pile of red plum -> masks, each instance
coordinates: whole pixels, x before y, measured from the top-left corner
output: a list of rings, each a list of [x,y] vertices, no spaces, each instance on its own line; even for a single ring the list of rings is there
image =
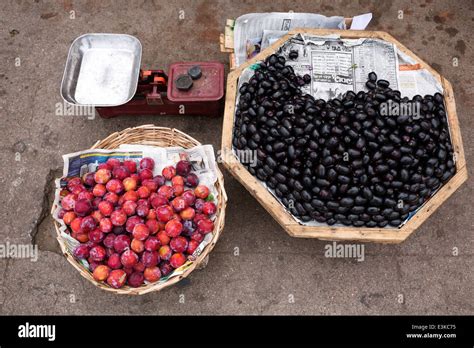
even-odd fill
[[[146,157],[138,162],[130,159],[122,161],[116,158],[111,158],[100,164],[95,172],[90,172],[81,177],[70,177],[62,180],[62,185],[59,216],[64,222],[71,236],[81,243],[73,250],[76,258],[86,260],[94,279],[100,282],[106,282],[111,288],[120,288],[124,286],[138,287],[147,282],[156,282],[184,264],[193,253],[207,234],[212,232],[214,228],[212,217],[216,212],[216,205],[208,187],[200,184],[198,176],[192,172],[192,166],[189,161],[181,160],[174,166],[166,166],[160,175],[153,175],[155,164],[153,159]]]

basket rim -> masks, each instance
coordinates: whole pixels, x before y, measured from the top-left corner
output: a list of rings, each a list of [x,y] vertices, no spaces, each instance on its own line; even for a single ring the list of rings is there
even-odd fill
[[[200,267],[213,249],[223,230],[225,223],[225,211],[227,203],[227,194],[225,190],[223,174],[217,165],[216,168],[217,179],[215,185],[218,192],[216,217],[214,220],[214,228],[212,238],[208,245],[206,245],[201,253],[182,274],[172,277],[161,283],[156,282],[143,285],[137,288],[134,288],[127,285],[121,288],[117,289],[111,287],[104,282],[98,282],[92,277],[92,273],[88,270],[80,263],[76,259],[68,250],[60,231],[60,224],[53,218],[56,234],[56,238],[63,254],[71,265],[86,279],[99,288],[116,294],[135,295],[141,295],[155,291],[160,291],[180,281],[190,275],[195,269]],[[101,148],[110,149],[114,147],[100,147],[112,140],[116,140],[120,143],[141,144],[140,140],[123,142],[131,132],[154,132],[152,133],[164,132],[171,133],[168,142],[172,145],[175,136],[179,136],[193,145],[188,147],[181,146],[187,148],[202,145],[199,141],[185,133],[175,128],[156,126],[152,124],[126,128],[120,131],[112,133],[105,138],[97,141],[88,149],[97,149]],[[51,213],[52,215],[57,206],[53,201]]]

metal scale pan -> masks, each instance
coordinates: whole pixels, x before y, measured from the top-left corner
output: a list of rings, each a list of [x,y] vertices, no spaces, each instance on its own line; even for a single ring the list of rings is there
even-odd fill
[[[91,105],[105,107],[123,105],[132,99],[136,91],[140,72],[142,46],[139,40],[132,36],[124,34],[113,34],[93,33],[83,35],[74,40],[70,48],[61,86],[61,96],[66,102],[76,105]]]

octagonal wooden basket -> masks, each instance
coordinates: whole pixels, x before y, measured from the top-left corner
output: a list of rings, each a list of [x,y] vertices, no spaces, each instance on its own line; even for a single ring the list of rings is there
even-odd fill
[[[231,72],[228,76],[223,127],[222,152],[229,155],[223,157],[224,165],[230,172],[262,205],[277,221],[285,230],[288,234],[294,237],[315,238],[326,240],[349,240],[385,243],[399,243],[403,241],[421,225],[467,178],[467,172],[465,158],[456,110],[452,86],[447,80],[416,55],[389,34],[379,31],[366,31],[315,29],[294,29],[254,57]],[[367,228],[331,226],[306,226],[299,223],[272,194],[261,183],[258,179],[251,175],[232,153],[232,141],[238,81],[243,71],[251,65],[263,60],[268,56],[274,53],[290,38],[297,34],[310,34],[320,36],[337,34],[342,38],[378,38],[395,44],[398,49],[412,58],[425,69],[429,71],[443,88],[444,98],[451,137],[455,156],[456,174],[447,182],[400,228]]]

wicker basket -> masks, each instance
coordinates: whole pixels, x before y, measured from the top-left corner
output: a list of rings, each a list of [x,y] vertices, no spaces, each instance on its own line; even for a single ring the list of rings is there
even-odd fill
[[[60,224],[56,221],[54,221],[57,236],[56,237],[60,245],[62,251],[66,258],[79,272],[84,277],[98,287],[104,290],[119,294],[136,295],[140,295],[155,291],[161,290],[176,283],[187,276],[196,268],[204,268],[207,263],[209,253],[214,247],[224,227],[225,219],[225,211],[227,200],[227,196],[224,187],[223,175],[219,169],[217,169],[217,177],[216,188],[218,192],[218,197],[216,218],[214,221],[214,229],[211,242],[205,247],[203,251],[191,265],[179,276],[172,277],[163,283],[157,282],[143,285],[138,288],[134,288],[127,286],[119,289],[115,289],[102,282],[98,282],[92,277],[92,273],[76,260],[67,248],[59,230]],[[94,144],[90,149],[112,149],[116,148],[122,144],[135,144],[148,145],[162,147],[179,146],[185,148],[190,148],[201,144],[196,140],[188,135],[178,130],[164,127],[159,127],[152,125],[144,125],[139,127],[129,128],[122,131],[111,134],[106,138]],[[52,212],[57,208],[54,205]]]

